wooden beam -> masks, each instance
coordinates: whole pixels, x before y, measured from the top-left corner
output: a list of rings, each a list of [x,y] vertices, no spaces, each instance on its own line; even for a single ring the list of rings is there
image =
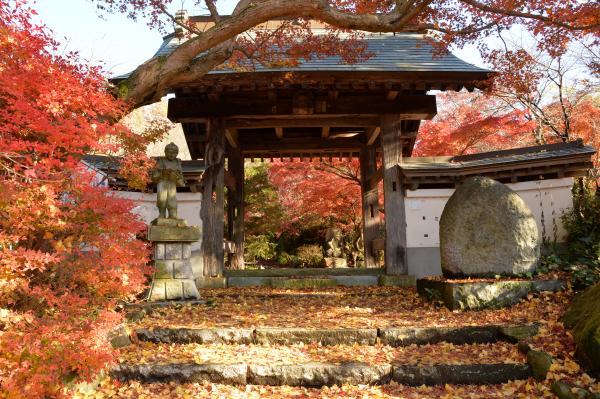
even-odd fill
[[[332,127],[373,127],[379,124],[380,118],[377,116],[362,116],[354,114],[332,116],[319,114],[306,117],[290,116],[290,118],[275,117],[271,116],[260,118],[247,118],[233,117],[226,119],[226,124],[227,128],[244,129],[287,127],[321,127],[325,126]]]
[[[225,130],[225,136],[230,145],[234,148],[238,148],[239,146],[237,129],[227,128]]]
[[[275,127],[276,138],[281,139],[283,138],[283,128],[281,127]]]
[[[378,185],[371,183],[371,177],[376,171],[376,151],[374,147],[365,147],[361,148],[360,157],[361,188],[362,204],[364,257],[365,267],[370,268],[378,267],[376,252],[373,247],[373,240],[377,239],[379,234],[379,222],[380,224]]]
[[[188,122],[209,117],[253,116],[262,118],[275,115],[284,116],[292,116],[297,114],[298,106],[292,99],[281,99],[274,101],[267,99],[256,99],[252,101],[242,98],[223,98],[215,103],[207,102],[195,97],[178,97],[169,99],[168,114],[169,119],[175,122]],[[329,100],[323,113],[323,109],[314,109],[314,114],[327,115],[354,114],[359,113],[365,115],[395,114],[402,119],[431,119],[437,112],[435,95],[400,95],[392,101],[376,96],[353,96],[339,97],[334,101]],[[306,110],[310,110],[310,106],[305,106]],[[327,99],[316,99],[325,101]]]
[[[365,144],[364,137],[360,136],[356,136],[349,138],[323,139],[319,138],[303,137],[296,138],[290,137],[284,137],[280,139],[273,137],[267,137],[263,135],[250,135],[246,136],[240,136],[240,148],[245,152],[280,151],[313,151],[317,150],[342,151],[358,151]]]
[[[386,99],[391,101],[396,99],[398,96],[399,92],[397,91],[389,90],[386,96]]]
[[[381,132],[381,128],[378,126],[370,128],[366,131],[367,137],[367,146],[369,146],[373,145],[376,140]]]
[[[323,126],[321,132],[321,137],[324,138],[328,138],[329,136],[330,131],[330,127],[328,126]]]
[[[224,183],[228,190],[235,191],[236,189],[235,179],[234,177],[229,170],[225,170],[227,171],[224,171]]]
[[[378,169],[368,177],[369,181],[368,183],[369,187],[376,187],[378,184],[383,178],[383,167]]]
[[[408,274],[407,253],[406,220],[404,195],[404,187],[400,167],[402,160],[402,148],[403,142],[402,138],[401,119],[400,115],[394,114],[382,115],[381,124],[383,167],[384,193],[385,223],[386,239],[385,260],[386,273],[392,275]]]

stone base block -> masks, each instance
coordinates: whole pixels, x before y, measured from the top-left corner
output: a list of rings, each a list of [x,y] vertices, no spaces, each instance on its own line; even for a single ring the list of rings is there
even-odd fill
[[[150,291],[148,301],[191,300],[199,299],[200,297],[197,287],[192,279],[168,279],[155,278]]]
[[[499,308],[513,305],[523,298],[530,292],[545,286],[554,290],[563,285],[557,283],[552,285],[547,281],[541,285],[539,281],[525,280],[519,280],[461,281],[443,280],[427,278],[417,279],[417,292],[426,299],[442,301],[447,308],[454,310],[475,310],[489,308]]]
[[[176,226],[154,225],[150,225],[148,231],[148,240],[154,242],[195,242],[201,239],[201,230],[195,226]]]
[[[414,287],[416,284],[416,280],[414,276],[408,275],[384,275],[379,277],[379,285],[384,286]]]
[[[196,286],[200,289],[210,289],[223,288],[227,288],[227,277],[202,277],[200,278],[196,278]]]
[[[335,257],[326,257],[325,259],[325,263],[327,268],[347,268],[347,260],[343,258]]]

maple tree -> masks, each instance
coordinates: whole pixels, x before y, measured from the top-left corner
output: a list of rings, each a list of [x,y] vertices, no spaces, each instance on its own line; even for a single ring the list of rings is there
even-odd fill
[[[434,120],[424,122],[420,128],[413,154],[415,156],[451,156],[519,147],[535,143],[531,132],[536,125],[527,116],[526,112],[519,109],[508,109],[498,98],[482,93],[453,93],[449,92],[438,95],[440,108]]]
[[[124,155],[123,171],[145,185],[145,170],[152,163],[145,155],[145,145],[159,133],[135,135],[123,126],[110,122],[120,119],[128,107],[106,93],[106,83],[100,69],[79,63],[76,54],[59,54],[56,42],[45,28],[32,23],[31,18],[35,13],[24,1],[0,1],[0,381],[3,397],[56,397],[64,395],[64,385],[81,379],[89,379],[115,357],[107,343],[106,335],[122,318],[114,311],[117,298],[130,298],[142,289],[149,273],[147,245],[135,237],[145,227],[132,212],[133,203],[119,198],[98,184],[98,175],[82,163],[82,157],[90,152]]]
[[[545,0],[536,2],[516,0],[386,0],[382,1],[362,0],[239,0],[230,17],[218,15],[216,0],[194,0],[193,5],[208,8],[215,24],[202,31],[192,22],[178,19],[168,10],[173,1],[135,0],[93,0],[101,10],[125,13],[131,18],[146,18],[150,26],[164,30],[167,24],[174,23],[188,34],[188,39],[169,55],[155,57],[141,65],[118,87],[119,94],[130,101],[134,107],[160,100],[172,87],[196,80],[228,60],[250,59],[262,63],[277,63],[281,61],[281,53],[285,53],[287,62],[293,62],[305,57],[343,54],[348,61],[366,55],[361,47],[359,30],[369,32],[398,32],[406,29],[436,32],[442,47],[452,44],[462,45],[468,42],[476,42],[518,24],[539,37],[539,46],[554,54],[563,53],[571,41],[591,37],[591,45],[597,45],[600,38],[600,16],[597,11],[597,3],[592,0]],[[240,34],[250,31],[266,21],[283,17],[293,20],[297,23],[284,23],[281,28],[269,33],[254,33],[260,40],[245,40]],[[312,19],[322,21],[329,25],[327,33],[318,37],[311,32],[306,21]]]
[[[286,229],[293,229],[305,223],[311,218],[317,218],[339,226],[352,229],[360,224],[361,214],[361,203],[359,165],[356,159],[350,160],[341,160],[306,162],[273,162],[269,168],[269,178],[278,191],[278,196],[286,214],[286,222],[282,228]]]

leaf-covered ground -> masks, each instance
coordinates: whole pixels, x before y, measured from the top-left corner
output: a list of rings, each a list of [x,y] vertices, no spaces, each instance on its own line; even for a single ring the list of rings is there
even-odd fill
[[[526,360],[524,355],[518,351],[515,345],[503,342],[488,344],[456,345],[445,343],[430,345],[400,347],[396,348],[383,345],[368,346],[364,345],[346,345],[324,346],[317,344],[279,346],[259,345],[245,345],[157,344],[141,342],[136,346],[130,346],[122,349],[120,360],[126,363],[164,363],[185,362],[208,363],[236,363],[245,362],[255,364],[298,364],[316,361],[320,362],[341,363],[354,361],[372,364],[385,364],[397,362],[404,364],[486,364],[502,362],[511,363],[524,363]]]
[[[509,309],[472,312],[453,312],[430,304],[420,299],[412,289],[390,288],[338,288],[324,291],[303,292],[266,289],[214,290],[204,292],[204,296],[216,302],[212,307],[185,307],[181,309],[162,309],[145,318],[138,326],[249,327],[339,327],[433,326],[481,325],[493,323],[506,323],[537,322],[541,324],[539,334],[526,341],[532,348],[548,352],[556,358],[546,381],[538,382],[533,379],[486,386],[467,386],[409,387],[393,383],[383,386],[338,386],[319,388],[252,386],[230,386],[214,384],[143,384],[136,382],[119,383],[108,379],[103,380],[95,392],[74,394],[74,398],[209,398],[246,399],[329,398],[384,399],[417,398],[489,399],[496,398],[556,398],[550,389],[552,382],[558,380],[599,393],[600,383],[584,372],[575,361],[573,338],[559,321],[572,294],[567,292],[531,296]],[[394,348],[383,346],[341,346],[323,347],[315,344],[282,346],[236,345],[160,345],[140,342],[138,347],[129,347],[121,350],[121,361],[151,361],[156,362],[186,360],[207,362],[213,360],[239,362],[251,359],[253,363],[282,361],[298,363],[308,360],[345,361],[349,359],[377,363],[388,362],[392,359],[411,364],[497,362],[524,362],[524,356],[516,352],[515,347],[505,343],[465,345],[438,344],[416,347]]]
[[[456,312],[435,305],[419,297],[414,289],[390,287],[348,287],[316,291],[289,291],[264,288],[245,288],[210,290],[203,291],[203,297],[213,301],[213,306],[187,306],[180,308],[158,309],[138,323],[134,327],[182,327],[199,328],[222,327],[301,327],[324,328],[381,328],[399,326],[447,326],[525,323],[556,319],[558,314],[562,314],[571,297],[568,292],[533,296],[511,308],[495,310]]]

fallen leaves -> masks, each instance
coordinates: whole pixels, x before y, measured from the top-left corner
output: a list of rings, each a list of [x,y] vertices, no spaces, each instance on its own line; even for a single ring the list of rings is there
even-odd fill
[[[449,343],[442,343],[427,345],[412,345],[405,347],[394,347],[383,345],[346,345],[324,346],[317,344],[301,344],[284,346],[258,345],[235,345],[217,344],[213,345],[191,344],[157,344],[146,342],[139,342],[139,344],[121,349],[120,362],[125,363],[174,363],[178,362],[215,363],[223,363],[227,364],[244,362],[255,364],[298,364],[312,362],[326,362],[338,364],[348,362],[363,362],[371,365],[396,363],[417,365],[448,364],[462,364],[525,363],[525,356],[517,350],[516,346],[505,342],[489,344],[454,345]]]
[[[349,328],[379,328],[409,326],[419,327],[434,326],[455,326],[529,323],[555,319],[562,314],[571,297],[567,292],[542,294],[529,301],[522,301],[511,308],[465,312],[451,311],[445,308],[439,308],[418,296],[415,289],[391,287],[342,287],[321,291],[289,291],[266,288],[249,288],[206,290],[202,292],[203,297],[214,302],[213,306],[170,308],[158,309],[138,323],[136,327],[150,328],[155,327],[180,327],[197,328],[230,327],[245,328],[268,327]]]

